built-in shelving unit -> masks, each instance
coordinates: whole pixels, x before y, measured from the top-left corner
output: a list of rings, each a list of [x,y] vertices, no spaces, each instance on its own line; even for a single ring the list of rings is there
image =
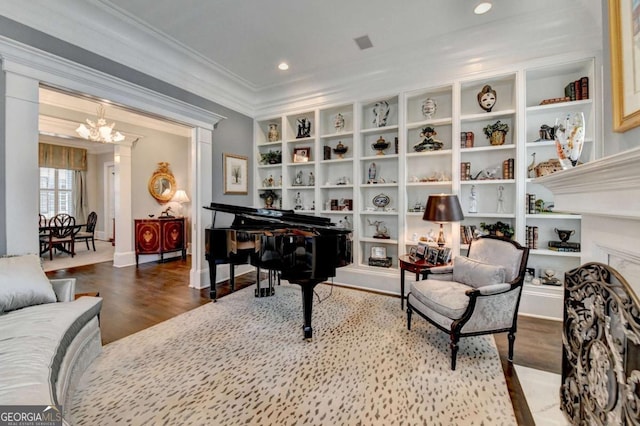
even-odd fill
[[[480,227],[480,223],[506,222],[515,230],[515,240],[526,246],[529,227],[537,227],[537,248],[531,250],[529,264],[537,277],[544,269],[553,269],[559,279],[568,270],[580,264],[580,253],[551,251],[547,242],[558,240],[555,229],[575,230],[570,241],[580,242],[580,216],[554,211],[552,194],[534,181],[536,164],[556,158],[555,141],[542,139],[541,125],[552,126],[570,113],[582,112],[586,120],[586,142],[580,161],[587,162],[595,159],[599,120],[594,98],[600,89],[596,85],[595,58],[585,58],[566,63],[518,68],[500,74],[484,75],[419,89],[310,109],[255,120],[256,178],[256,205],[264,204],[259,195],[264,190],[274,190],[280,197],[276,206],[329,217],[336,223],[353,230],[354,256],[352,265],[340,269],[341,279],[349,284],[396,292],[388,277],[398,277],[397,258],[418,241],[438,233],[439,224],[422,221],[423,210],[430,194],[453,193],[459,196],[465,218],[462,223],[445,224],[445,238],[455,253],[465,253],[467,245],[461,243],[460,225]],[[561,300],[562,287],[544,286],[528,283],[525,288],[521,311],[553,317],[552,309],[538,309],[550,300]],[[588,99],[541,105],[543,100],[563,97],[566,86],[587,76]],[[499,121],[510,126],[504,144],[492,145],[482,129]],[[391,268],[369,266],[368,260],[373,247],[384,247],[392,262]],[[490,112],[479,106],[478,94],[487,84],[497,93],[496,101]],[[259,164],[260,154],[279,149],[283,155],[281,164]],[[549,212],[529,213],[526,194],[535,194]],[[308,160],[301,163],[293,160],[298,149],[308,150]],[[389,204],[383,208],[373,205],[376,196],[388,196]],[[271,141],[268,135],[273,123],[280,129],[280,137]],[[312,126],[308,135],[300,135],[300,119]],[[385,150],[377,150],[373,145],[382,141],[389,143]],[[376,225],[385,232],[388,238],[376,238]],[[435,143],[424,144],[427,132]],[[468,174],[464,173],[462,163],[470,164]],[[425,104],[436,110],[423,112]],[[337,153],[338,144],[345,152]],[[502,173],[510,166],[512,173]]]

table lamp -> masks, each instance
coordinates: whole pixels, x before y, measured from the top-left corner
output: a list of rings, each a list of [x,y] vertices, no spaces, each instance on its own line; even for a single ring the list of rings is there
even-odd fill
[[[461,207],[457,195],[445,194],[441,194],[437,195],[429,195],[423,218],[424,221],[428,221],[435,222],[440,224],[440,229],[437,241],[438,247],[442,247],[445,245],[445,241],[443,229],[443,223],[460,221],[464,219]]]
[[[173,202],[180,204],[180,216],[183,216],[183,204],[186,203],[190,202],[190,200],[187,195],[185,191],[181,189],[178,189],[170,201]]]

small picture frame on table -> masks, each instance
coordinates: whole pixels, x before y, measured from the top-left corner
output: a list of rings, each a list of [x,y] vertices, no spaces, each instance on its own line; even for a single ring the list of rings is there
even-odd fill
[[[417,246],[412,246],[409,248],[409,252],[408,254],[411,260],[416,260],[417,258]]]
[[[449,263],[451,259],[451,249],[446,247],[443,247],[439,249],[439,251],[437,261],[438,266],[439,265],[445,265]]]
[[[418,245],[416,248],[416,257],[419,259],[424,259],[426,254],[427,248],[429,246],[423,245]]]
[[[428,247],[427,251],[427,255],[426,259],[427,263],[434,265],[436,265],[438,260],[438,255],[439,251],[437,247]]]

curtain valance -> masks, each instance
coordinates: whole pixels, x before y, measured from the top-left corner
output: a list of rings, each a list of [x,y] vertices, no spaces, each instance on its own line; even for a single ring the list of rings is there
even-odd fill
[[[68,147],[43,143],[39,143],[39,167],[62,169],[81,171],[87,171],[87,150],[82,148]]]

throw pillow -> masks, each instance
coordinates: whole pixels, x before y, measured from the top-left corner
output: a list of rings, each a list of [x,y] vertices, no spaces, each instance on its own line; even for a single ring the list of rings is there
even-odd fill
[[[25,307],[39,304],[56,302],[56,295],[46,275],[41,267],[39,257],[34,254],[12,257],[0,258],[0,314]]]
[[[493,265],[481,262],[462,256],[456,256],[453,261],[453,280],[476,288],[488,285],[505,283],[505,268],[499,265]]]

